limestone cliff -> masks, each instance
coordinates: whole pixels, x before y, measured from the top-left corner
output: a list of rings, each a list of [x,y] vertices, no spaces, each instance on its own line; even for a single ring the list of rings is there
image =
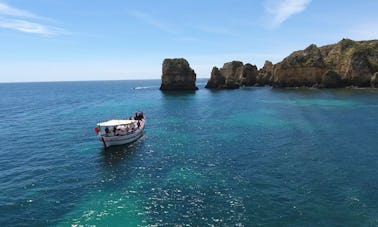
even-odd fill
[[[319,86],[321,88],[337,88],[345,86],[339,74],[332,70],[330,70],[323,74],[322,77],[321,82]]]
[[[164,59],[162,67],[162,81],[160,89],[165,91],[174,90],[197,90],[196,84],[196,75],[193,69],[189,67],[189,63],[185,59],[181,58],[177,58],[175,59]]]
[[[372,76],[371,81],[371,87],[378,88],[378,72],[377,72]]]
[[[293,53],[282,61],[274,66],[273,78],[273,82],[274,86],[281,87],[313,86],[320,83],[322,75],[327,71],[324,61],[319,48],[315,45],[311,45],[305,49],[301,51],[297,51]]]
[[[319,48],[312,44],[304,50],[294,52],[282,61],[274,65],[273,80],[273,85],[277,87],[288,87],[307,86],[331,88],[349,86],[357,86],[362,87],[373,86],[372,80],[374,75],[378,70],[378,40],[364,41],[356,41],[344,39],[336,44],[324,46]]]
[[[259,86],[270,85],[276,87],[298,87],[303,86],[325,88],[336,88],[348,86],[369,87],[378,87],[378,40],[360,41],[355,41],[348,39],[344,39],[335,44],[318,47],[313,44],[309,46],[305,49],[294,52],[277,64],[273,65],[272,62],[266,61],[264,65],[259,71],[255,65],[248,63],[244,65],[242,61],[235,61],[224,63],[223,67],[219,69],[216,67],[212,68],[211,77],[207,83],[206,88],[225,89],[236,89],[242,86]],[[163,63],[163,70],[161,90],[197,90],[195,85],[196,75],[185,59],[165,59]]]
[[[265,61],[264,65],[258,72],[257,80],[255,85],[258,86],[271,85],[272,83],[273,67],[275,66],[269,61]]]
[[[224,89],[236,89],[242,86],[251,86],[255,84],[258,73],[257,67],[248,63],[244,65],[241,61],[233,61],[224,64],[222,68],[218,69],[217,67],[212,68],[211,77],[205,87],[207,88]]]
[[[362,41],[355,41],[348,39],[344,39],[336,44],[325,46],[320,48],[326,64],[328,69],[336,71],[340,75],[344,85],[349,86],[359,86],[363,87],[370,86],[370,81],[374,73],[378,71],[378,40]]]

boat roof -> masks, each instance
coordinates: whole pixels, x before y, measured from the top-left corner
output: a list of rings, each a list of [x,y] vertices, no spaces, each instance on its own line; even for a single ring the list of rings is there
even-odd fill
[[[110,120],[105,122],[98,123],[97,126],[104,127],[109,127],[119,125],[125,125],[130,124],[135,122],[135,120],[122,120],[112,119],[114,120]]]

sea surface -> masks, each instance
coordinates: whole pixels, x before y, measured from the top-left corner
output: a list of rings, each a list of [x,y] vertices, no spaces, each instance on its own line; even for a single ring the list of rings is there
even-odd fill
[[[141,81],[115,81],[0,84],[0,226],[176,226],[361,226],[378,226],[378,89],[276,89],[268,87],[259,87],[214,91],[203,88],[206,80],[198,80],[199,91],[193,92],[163,92],[159,90],[160,80]],[[147,117],[145,134],[139,141],[129,146],[120,146],[105,150],[97,139],[93,129],[97,123],[108,119],[128,117],[136,111],[143,111]]]

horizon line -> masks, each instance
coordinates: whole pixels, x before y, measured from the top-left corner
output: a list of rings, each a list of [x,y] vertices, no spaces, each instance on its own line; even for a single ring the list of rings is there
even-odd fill
[[[24,83],[55,83],[74,82],[96,82],[115,81],[137,81],[156,80],[161,80],[161,78],[143,78],[141,79],[118,79],[94,80],[60,80],[42,81],[0,81],[0,84],[6,84],[19,83],[17,84]],[[195,79],[210,79],[210,77],[198,77]]]

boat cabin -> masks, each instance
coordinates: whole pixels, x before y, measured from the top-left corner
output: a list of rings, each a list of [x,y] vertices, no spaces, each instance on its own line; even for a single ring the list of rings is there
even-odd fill
[[[109,121],[98,123],[96,129],[97,134],[101,136],[120,136],[127,135],[132,133],[139,128],[140,124],[138,124],[138,120],[109,120]]]

